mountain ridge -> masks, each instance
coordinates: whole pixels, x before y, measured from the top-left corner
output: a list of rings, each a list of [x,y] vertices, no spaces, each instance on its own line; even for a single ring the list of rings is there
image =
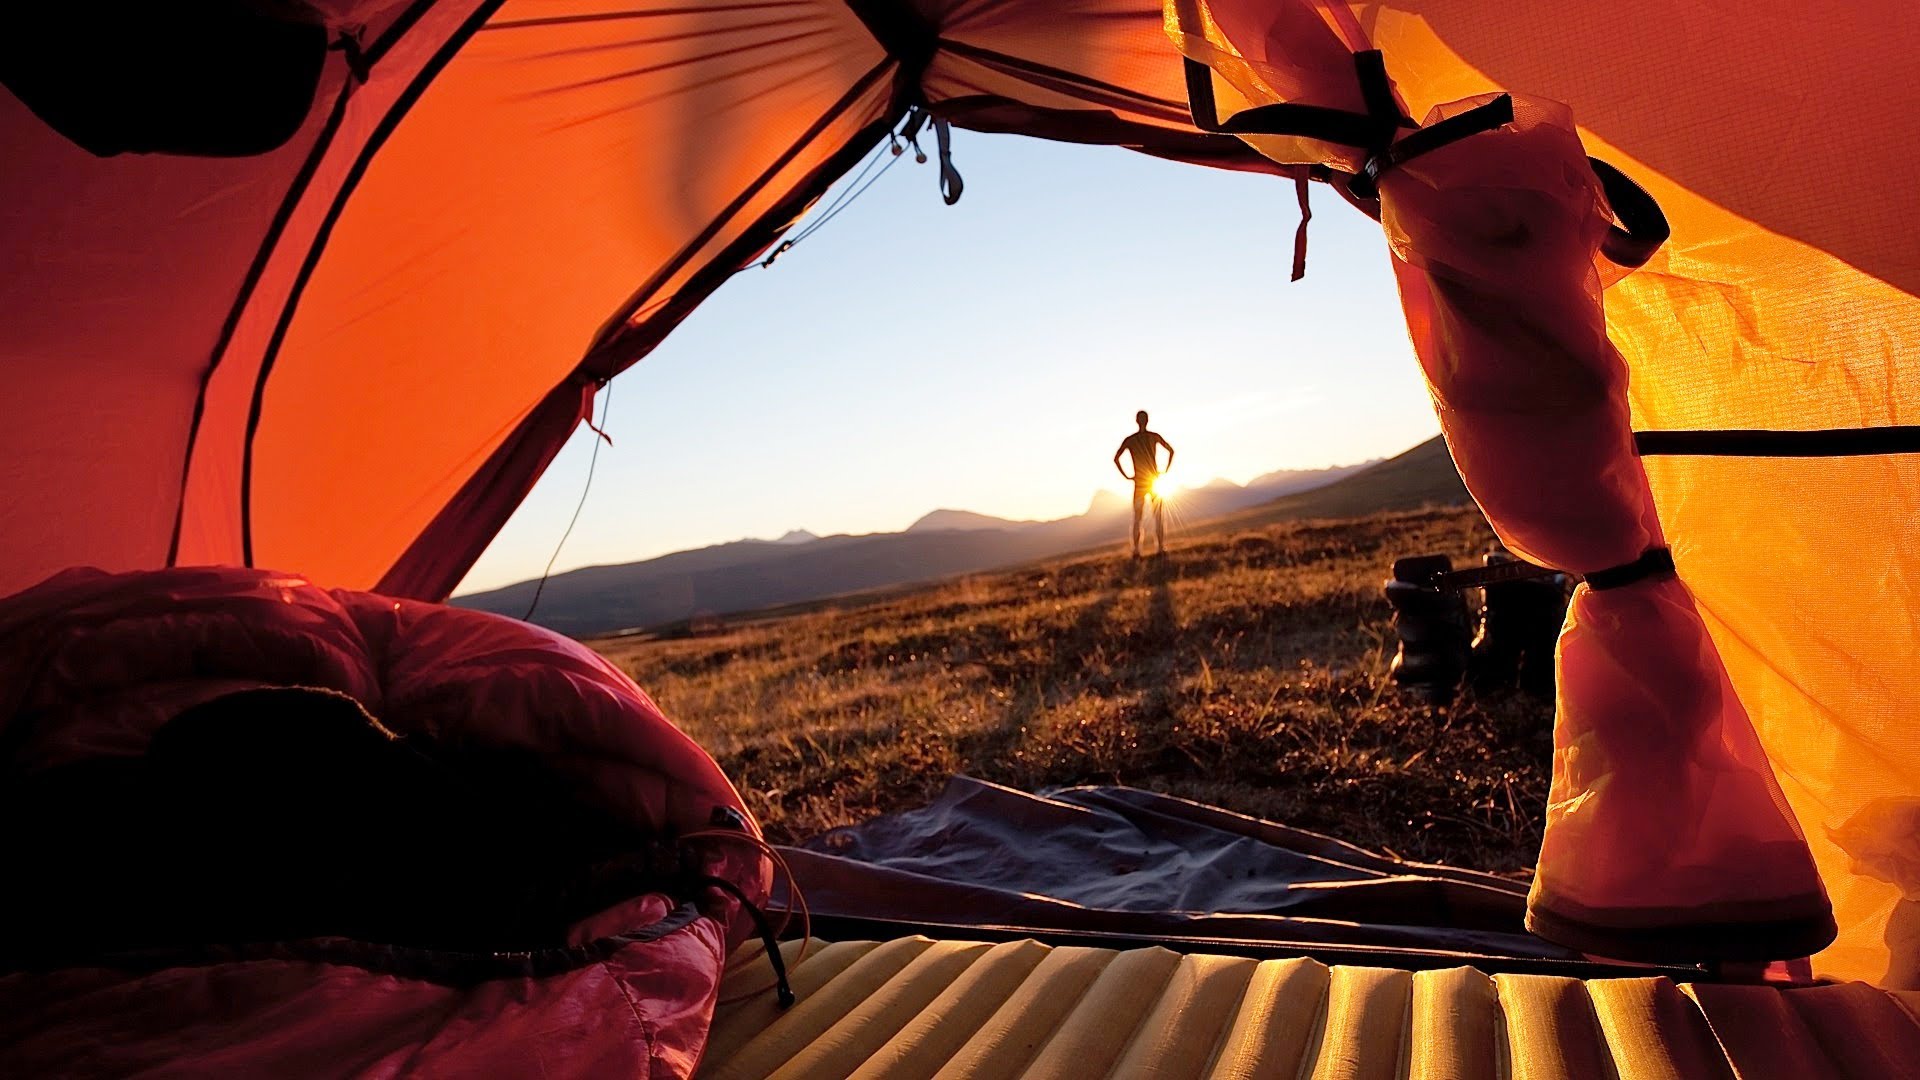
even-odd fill
[[[1013,521],[967,511],[936,509],[901,532],[817,537],[798,529],[777,540],[741,540],[626,563],[584,567],[548,579],[533,622],[578,637],[667,624],[994,569],[1125,540],[1128,505],[1126,498],[1102,492],[1082,515],[1046,521]],[[1229,481],[1181,491],[1171,506],[1181,528],[1208,529],[1296,517],[1332,517],[1469,501],[1442,443],[1437,437],[1392,458],[1317,470],[1278,470],[1240,486]],[[454,598],[451,604],[518,617],[526,611],[538,582],[531,580]]]

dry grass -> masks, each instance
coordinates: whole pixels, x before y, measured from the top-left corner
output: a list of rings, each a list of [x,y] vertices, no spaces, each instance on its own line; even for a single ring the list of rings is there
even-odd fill
[[[1446,710],[1401,701],[1386,674],[1394,639],[1380,585],[1394,556],[1445,551],[1460,561],[1484,549],[1491,533],[1470,507],[1378,515],[1350,521],[1296,523],[1187,539],[1162,560],[1134,563],[1117,550],[1016,571],[980,575],[889,598],[844,602],[698,639],[593,643],[632,673],[673,718],[718,757],[772,837],[787,842],[879,813],[923,804],[956,772],[1027,789],[1080,783],[1125,784],[1179,795],[1330,834],[1408,858],[1503,871],[1525,868],[1537,853],[1550,747],[1551,704],[1518,695],[1464,697]]]

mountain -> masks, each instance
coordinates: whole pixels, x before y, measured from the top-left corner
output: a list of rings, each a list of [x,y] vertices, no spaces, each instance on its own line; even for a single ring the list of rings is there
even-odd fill
[[[784,545],[802,544],[818,540],[818,536],[804,529],[795,529],[787,532],[770,543]]]
[[[1028,521],[1019,522],[963,510],[941,509],[928,513],[910,525],[904,532],[910,533],[951,530],[1003,529],[1037,523]]]
[[[1376,463],[1333,484],[1293,493],[1226,517],[1216,523],[1221,527],[1243,526],[1310,517],[1345,518],[1392,510],[1414,509],[1426,505],[1461,505],[1472,501],[1442,439],[1437,436],[1394,457]]]
[[[703,616],[727,614],[1002,567],[1125,540],[1129,500],[1102,492],[1083,515],[1044,522],[1018,522],[962,511],[934,511],[903,532],[814,538],[797,530],[778,541],[742,540],[627,564],[582,568],[552,577],[545,586],[533,621],[576,637],[665,625]],[[1189,533],[1293,518],[1354,516],[1382,510],[1470,501],[1438,437],[1386,461],[1326,469],[1271,473],[1244,486],[1221,482],[1180,493],[1168,508],[1177,529]],[[526,611],[538,583],[530,581],[453,599],[452,604],[520,617]]]

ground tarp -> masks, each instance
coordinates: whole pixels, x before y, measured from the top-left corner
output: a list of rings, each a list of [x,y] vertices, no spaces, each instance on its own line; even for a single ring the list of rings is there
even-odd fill
[[[1114,934],[1153,934],[1450,951],[1497,956],[1572,959],[1579,955],[1528,935],[1522,927],[1527,885],[1491,874],[1394,860],[1329,838],[1164,795],[1123,787],[1077,787],[1034,796],[960,775],[931,805],[827,832],[799,848],[781,849],[814,915],[938,924],[953,922]]]

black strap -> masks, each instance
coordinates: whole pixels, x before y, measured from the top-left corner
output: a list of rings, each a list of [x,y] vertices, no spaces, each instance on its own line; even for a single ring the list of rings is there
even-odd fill
[[[718,888],[734,897],[751,918],[763,943],[764,950],[775,974],[778,1003],[782,1009],[792,1006],[797,999],[790,983],[784,957],[780,950],[778,941],[763,911],[748,898],[740,887],[732,881],[712,875],[700,875],[692,879],[696,884]]]
[[[1666,547],[1649,548],[1632,562],[1586,574],[1584,578],[1590,588],[1597,591],[1619,588],[1652,578],[1672,575],[1677,571],[1670,549]]]
[[[1399,112],[1379,49],[1354,54],[1357,78],[1369,111],[1364,114],[1314,105],[1279,103],[1252,107],[1222,121],[1218,114],[1210,67],[1190,57],[1183,59],[1189,107],[1195,126],[1205,131],[1239,135],[1270,135],[1309,138],[1370,151],[1359,172],[1347,180],[1347,192],[1364,202],[1378,199],[1378,179],[1383,172],[1453,142],[1512,123],[1514,116],[1512,97],[1505,94],[1394,141],[1399,129],[1416,125]],[[1619,224],[1610,228],[1600,247],[1604,257],[1629,270],[1644,265],[1671,234],[1671,226],[1655,199],[1613,165],[1589,156],[1589,163]]]
[[[1754,457],[1836,457],[1920,453],[1920,426],[1882,426],[1855,428],[1808,430],[1774,430],[1752,429],[1675,431],[1639,431],[1634,433],[1635,447],[1641,456],[1670,455]]]
[[[1348,181],[1348,190],[1359,199],[1378,198],[1378,179],[1383,172],[1439,148],[1476,134],[1496,129],[1514,121],[1511,95],[1501,94],[1488,102],[1420,129],[1370,155],[1359,172]]]
[[[1293,103],[1277,103],[1258,106],[1241,111],[1223,121],[1219,117],[1212,84],[1212,69],[1191,57],[1183,60],[1190,110],[1195,126],[1204,131],[1240,135],[1268,135],[1302,137],[1353,147],[1369,148],[1382,141],[1381,122],[1371,115],[1322,106]],[[1393,131],[1389,127],[1384,137],[1390,139]]]
[[[1369,116],[1376,126],[1376,131],[1390,140],[1397,128],[1418,126],[1401,112],[1386,70],[1383,53],[1378,48],[1354,53],[1356,73]]]

